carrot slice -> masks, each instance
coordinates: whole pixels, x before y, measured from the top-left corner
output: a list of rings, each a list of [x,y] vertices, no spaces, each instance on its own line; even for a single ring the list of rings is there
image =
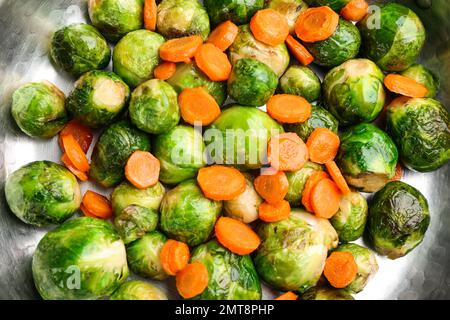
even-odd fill
[[[259,207],[259,219],[265,222],[275,222],[287,219],[289,218],[291,210],[289,202],[285,200],[283,200],[275,205],[270,204],[266,202],[261,203]]]
[[[273,174],[267,174],[258,176],[254,181],[255,189],[260,196],[270,204],[275,205],[282,201],[288,192],[289,184],[288,180],[284,172],[279,171]]]
[[[72,134],[68,134],[61,136],[63,146],[63,149],[72,163],[75,168],[83,172],[87,172],[90,168],[88,159],[87,159],[86,155],[77,141]]]
[[[60,131],[59,136],[59,143],[61,148],[64,152],[61,136],[71,134],[77,141],[85,154],[88,151],[93,139],[93,132],[89,127],[85,126],[78,122],[78,120],[73,119],[66,124],[64,128]]]
[[[208,198],[215,200],[232,200],[244,192],[246,188],[246,181],[244,175],[237,169],[220,165],[213,165],[213,166],[201,168],[198,173],[197,181],[205,196]]]
[[[220,217],[216,223],[215,228],[215,232],[217,239],[221,244],[232,252],[239,255],[244,255],[249,254],[254,251],[259,247],[261,241],[259,237],[249,226],[242,222],[238,220],[227,217]]]
[[[289,26],[286,20],[286,17],[279,13],[279,12],[269,8],[267,9],[259,10],[253,16],[250,22],[250,28],[254,37],[258,40],[268,45],[273,46],[277,46],[283,43],[286,39],[289,34]]]
[[[88,190],[83,197],[82,203],[87,210],[98,218],[107,219],[111,218],[113,213],[111,204],[109,200],[105,197],[95,192]]]
[[[92,213],[85,207],[83,203],[80,204],[80,209],[83,213],[85,216],[94,218],[98,218],[97,216]]]
[[[178,100],[181,112],[181,115],[184,121],[192,125],[199,124],[206,126],[210,124],[218,118],[221,112],[220,108],[215,99],[202,87],[196,88],[187,88],[179,95]]]
[[[277,300],[297,300],[298,298],[298,296],[296,294],[291,291],[290,291],[288,292],[287,292],[283,294],[276,298],[274,299]]]
[[[61,158],[61,160],[66,167],[70,171],[81,181],[86,181],[88,180],[88,176],[86,173],[79,170],[75,168],[73,164],[68,157],[66,153],[64,153]]]
[[[232,45],[236,38],[239,32],[239,28],[231,21],[229,20],[222,23],[213,30],[209,36],[206,42],[214,45],[220,49],[220,50],[225,51]]]
[[[183,298],[187,299],[192,298],[202,293],[206,289],[208,285],[209,277],[208,271],[205,265],[199,262],[194,262],[189,264],[182,270],[176,274],[176,286],[179,293]]]
[[[339,22],[339,15],[327,6],[321,6],[323,7],[310,8],[302,12],[297,19],[295,26],[295,32],[298,38],[305,42],[311,43],[326,40],[335,32]]]
[[[317,217],[328,219],[332,218],[338,211],[340,207],[340,202],[341,194],[336,184],[330,179],[322,179],[315,185],[311,192],[310,198],[310,202],[314,213]]]
[[[343,194],[347,194],[351,192],[351,191],[346,181],[337,165],[334,161],[330,161],[325,164],[325,165],[331,177],[338,187]]]
[[[308,148],[300,137],[295,133],[283,133],[271,137],[269,143],[267,152],[268,154],[268,160],[271,165],[278,170],[287,171],[296,171],[302,169],[308,160],[309,156]]]
[[[311,114],[311,104],[307,100],[302,97],[294,95],[288,94],[279,94],[271,97],[268,101],[266,105],[268,114],[274,119],[282,123],[300,123],[304,122],[310,118]]]
[[[302,203],[306,210],[313,213],[313,209],[310,202],[310,195],[312,190],[320,180],[329,178],[328,174],[326,172],[322,171],[317,171],[312,174],[306,181],[304,189],[302,193]]]
[[[165,61],[167,62],[163,62],[157,66],[154,70],[154,77],[157,79],[162,80],[166,80],[172,77],[173,75],[176,71],[176,64],[173,62],[169,62]]]
[[[425,97],[428,93],[428,89],[423,85],[414,80],[401,75],[395,74],[390,74],[385,77],[384,82],[385,85],[388,90],[395,93],[400,94],[404,96],[415,98],[421,98]]]
[[[190,36],[179,38],[169,40],[160,46],[160,56],[163,60],[171,62],[190,62],[190,58],[194,57],[195,54],[203,42],[202,38],[198,35]]]
[[[349,252],[338,252],[334,251],[326,260],[324,271],[324,275],[332,286],[336,288],[344,288],[348,286],[354,280],[356,276],[358,271],[358,267],[356,263],[353,255]]]
[[[339,136],[332,131],[326,128],[316,128],[310,135],[307,141],[306,145],[308,149],[309,153],[310,160],[320,164],[324,164],[334,159],[337,154],[340,145],[340,141]]]
[[[158,159],[148,152],[138,150],[133,153],[129,158],[125,167],[125,175],[128,181],[132,183],[136,188],[141,189],[145,189],[154,185],[158,182],[159,178],[160,168],[160,163]]]
[[[144,5],[143,13],[144,17],[144,23],[145,29],[152,31],[156,30],[157,16],[157,8],[156,1],[154,0],[145,0]]]
[[[400,163],[397,163],[396,168],[395,174],[393,178],[392,177],[391,181],[400,181],[402,179],[403,175],[403,169]]]
[[[290,34],[286,39],[286,44],[288,48],[291,53],[301,64],[306,66],[307,65],[311,64],[314,60],[314,58],[308,50],[299,42],[293,37]]]
[[[200,47],[195,55],[195,60],[198,67],[213,81],[223,81],[228,80],[231,72],[232,67],[230,63],[226,54],[222,52],[219,48],[214,45],[210,43],[206,43],[201,46]]]
[[[340,13],[344,19],[345,19],[349,21],[360,21],[367,15],[369,7],[369,4],[364,0],[351,0],[347,5],[343,7]]]
[[[174,240],[169,239],[164,245],[160,253],[160,258],[161,264],[165,272],[170,275],[175,275],[186,267],[189,261],[190,257],[189,247],[185,243]]]

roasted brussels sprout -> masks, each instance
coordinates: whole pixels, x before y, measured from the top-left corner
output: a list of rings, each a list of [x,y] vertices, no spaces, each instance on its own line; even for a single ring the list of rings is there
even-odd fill
[[[111,187],[116,185],[124,179],[124,167],[130,155],[137,150],[146,151],[150,151],[150,137],[145,133],[140,131],[132,126],[128,121],[122,120],[111,125],[103,132],[96,144],[93,151],[89,176],[104,187]]]
[[[228,80],[228,94],[240,104],[251,106],[262,106],[267,102],[274,93],[278,84],[277,75],[265,64],[255,59],[249,58],[241,58],[234,65],[230,76]]]
[[[147,80],[153,78],[153,74],[154,68],[160,63],[159,52],[159,48],[165,41],[163,37],[157,33],[146,30],[138,30],[129,33],[118,42],[113,53],[113,66],[114,72],[118,74],[130,87],[134,88]]]
[[[229,56],[230,60],[233,65],[241,58],[253,58],[267,65],[276,73],[278,77],[281,77],[289,65],[290,59],[289,53],[285,44],[281,44],[277,46],[269,46],[259,41],[254,38],[248,25],[243,25],[239,27],[239,32],[235,40],[229,50]]]
[[[115,217],[114,221],[114,225],[117,231],[123,240],[125,244],[127,244],[135,240],[140,238],[146,234],[144,233],[150,232],[156,229],[158,222],[159,217],[157,211],[153,209],[146,208],[138,205],[131,205],[122,210],[122,211],[119,215]]]
[[[177,187],[167,192],[163,199],[160,210],[161,214],[160,221],[160,227],[169,237],[186,243],[190,246],[195,246],[205,242],[208,240],[214,227],[216,220],[220,214],[222,209],[222,202],[211,200],[206,198],[194,180],[189,180],[179,184]]]
[[[194,298],[204,300],[260,300],[262,295],[260,281],[252,261],[249,255],[242,256],[234,254],[218,244],[217,240],[212,240],[207,243],[200,245],[193,250],[191,260],[193,262],[200,262],[204,264],[208,270],[209,280],[207,288],[199,295]]]
[[[439,102],[435,100],[427,98],[421,99],[410,99],[402,97],[393,101],[387,109],[387,118],[388,130],[399,148],[399,152],[402,160],[408,167],[421,172],[433,171],[439,168],[445,164],[450,160],[450,117],[448,112],[444,106]]]
[[[258,10],[263,9],[264,5],[264,0],[204,0],[204,4],[213,25],[217,25],[225,21],[230,20],[236,24],[241,25],[249,22],[251,18]]]
[[[289,67],[280,80],[280,88],[283,93],[288,94],[298,95],[303,97],[310,102],[318,100],[320,96],[321,90],[321,85],[320,80],[316,74],[309,68],[304,66],[294,65]]]
[[[55,63],[60,67],[72,75],[77,77],[88,71],[103,69],[108,66],[111,56],[110,48],[102,35],[91,25],[81,23],[67,26],[55,32],[52,38],[50,54]]]
[[[380,69],[371,61],[366,59],[354,59],[346,62],[328,72],[323,81],[323,96],[326,104],[330,111],[340,122],[340,124],[345,126],[365,122],[371,122],[377,118],[384,106],[386,96],[383,85],[384,76]]]
[[[337,289],[329,287],[325,287],[321,286],[322,287],[315,287],[308,289],[305,293],[301,295],[302,300],[354,300],[354,298],[344,290],[340,289]]]
[[[372,60],[384,71],[403,71],[412,65],[415,61],[420,53],[425,41],[426,33],[423,25],[420,19],[413,11],[406,7],[397,3],[390,2],[380,5],[378,10],[374,10],[367,15],[358,25],[362,37],[365,55]]]
[[[81,200],[79,185],[74,175],[64,167],[55,163],[48,161],[38,161],[27,164],[14,172],[7,178],[5,185],[5,196],[10,209],[19,219],[28,224],[39,226],[43,226],[51,224],[58,224],[69,218],[79,207]]]
[[[379,190],[394,177],[398,158],[398,152],[396,147],[391,138],[383,131],[371,124],[361,124],[350,128],[341,135],[341,146],[336,161],[344,176],[348,183],[364,192],[375,192]]]
[[[77,119],[85,125],[94,128],[98,128],[110,124],[121,112],[125,107],[128,102],[130,95],[130,89],[118,76],[111,72],[101,71],[91,71],[83,75],[75,84],[75,88],[68,97],[67,102],[67,109],[71,116]]]
[[[210,33],[210,24],[208,15],[205,9],[198,0],[162,0],[158,6],[157,23],[157,31],[167,38],[178,38],[193,35],[200,35],[205,41]]]
[[[298,207],[301,203],[302,193],[306,183],[308,179],[314,172],[323,170],[321,165],[308,161],[303,168],[297,171],[289,172],[285,172],[287,178],[289,183],[289,187],[285,199],[290,203],[291,207]]]
[[[294,34],[294,29],[295,23],[297,19],[302,12],[308,8],[308,6],[306,2],[302,0],[266,0],[267,7],[277,11],[286,17],[289,27],[290,33]]]
[[[125,246],[120,238],[109,223],[103,220],[89,217],[81,217],[64,223],[60,226],[46,234],[39,243],[33,257],[32,269],[35,286],[43,299],[50,300],[65,300],[100,299],[113,293],[126,279],[129,273],[127,265]]]
[[[11,113],[17,124],[22,131],[31,137],[48,138],[52,137],[58,133],[64,126],[68,119],[65,107],[65,97],[64,93],[51,83],[47,81],[29,83],[22,86],[15,91],[12,98],[12,102]]]
[[[143,0],[88,0],[88,8],[90,19],[93,25],[99,29],[106,38],[112,41],[117,41],[129,32],[136,30],[141,29],[143,22]]]
[[[269,284],[275,288],[284,291],[289,291],[293,290],[302,292],[316,284],[322,273],[327,255],[328,250],[336,247],[338,242],[338,237],[335,231],[329,222],[325,219],[318,218],[300,209],[293,209],[290,218],[274,223],[265,223],[260,225],[258,229],[258,233],[262,241],[256,253],[254,260],[256,268],[260,276]]]
[[[123,284],[111,295],[110,300],[167,300],[166,294],[157,287],[147,282],[138,280],[131,280]]]
[[[320,6],[328,6],[335,11],[340,12],[341,9],[351,1],[352,0],[305,0],[308,4],[315,7]]]
[[[426,96],[428,98],[435,98],[439,90],[440,86],[440,81],[438,77],[431,71],[422,65],[420,64],[414,64],[400,74],[414,80],[423,85],[427,88],[428,92]]]
[[[379,254],[384,255],[391,259],[400,258],[408,253],[421,243],[423,239],[430,222],[430,217],[427,200],[417,189],[401,181],[389,182],[385,187],[375,194],[370,206],[368,224],[368,234],[375,249]]]

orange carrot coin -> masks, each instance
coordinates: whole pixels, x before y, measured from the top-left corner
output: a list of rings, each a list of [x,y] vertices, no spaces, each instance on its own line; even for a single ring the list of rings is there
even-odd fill
[[[285,200],[283,200],[275,205],[270,204],[266,202],[261,203],[259,207],[259,219],[265,222],[275,222],[287,219],[289,218],[291,210],[289,202]]]
[[[225,51],[232,45],[236,38],[239,32],[239,28],[231,21],[229,20],[224,22],[215,28],[211,33],[208,38],[206,42],[214,45],[220,49],[220,50]]]
[[[227,217],[220,217],[216,223],[215,228],[215,233],[218,241],[226,248],[232,252],[239,255],[246,255],[251,253],[256,250],[259,246],[261,241],[259,237],[249,226],[242,222],[238,220]]]
[[[346,181],[337,165],[334,161],[330,161],[325,164],[325,165],[329,174],[340,190],[343,194],[347,194],[351,192],[351,191]]]
[[[423,85],[412,79],[401,75],[395,74],[390,74],[385,77],[384,82],[387,89],[392,92],[405,96],[415,98],[421,98],[425,97],[428,93],[428,89]]]
[[[217,200],[230,200],[234,199],[245,191],[246,187],[246,181],[244,175],[237,169],[220,165],[213,165],[213,166],[201,168],[198,173],[197,181],[205,196],[210,199]]]
[[[176,71],[176,64],[173,62],[169,62],[165,61],[167,62],[163,62],[157,66],[154,70],[154,77],[157,79],[162,80],[166,80],[172,77]]]
[[[307,141],[306,145],[308,149],[309,153],[310,160],[320,164],[324,164],[334,159],[337,154],[340,145],[340,141],[339,136],[332,131],[326,128],[316,128],[310,135]]]
[[[190,88],[184,89],[178,98],[182,118],[186,122],[192,125],[201,124],[202,126],[206,126],[210,124],[218,118],[221,112],[220,108],[213,96],[211,96],[202,86],[197,88]]]
[[[111,218],[113,213],[111,204],[109,200],[105,197],[95,192],[88,190],[83,197],[82,203],[87,210],[92,214],[99,218],[106,219]]]
[[[200,47],[195,55],[195,60],[198,67],[213,81],[225,81],[229,78],[231,71],[232,67],[230,63],[226,54],[222,52],[219,48],[214,45],[210,43],[206,43],[201,46]]]
[[[88,180],[88,176],[86,172],[83,172],[75,168],[74,166],[68,157],[66,153],[64,153],[61,158],[61,160],[65,166],[70,171],[81,181],[86,181]]]
[[[270,116],[274,119],[282,123],[300,123],[304,122],[310,118],[311,114],[311,104],[307,100],[302,97],[294,95],[288,94],[278,94],[273,96],[268,100],[267,104],[267,111]]]
[[[274,299],[277,300],[297,300],[298,298],[298,296],[296,294],[291,291],[290,291],[288,292],[287,292],[283,294],[276,298]]]
[[[298,18],[295,25],[295,32],[298,38],[305,42],[313,43],[328,39],[335,31],[339,22],[339,15],[326,5],[321,7],[309,8],[301,13]]]
[[[314,58],[308,50],[299,42],[293,37],[289,34],[285,41],[288,48],[291,53],[301,64],[305,66],[311,64],[314,60]]]
[[[93,139],[93,132],[89,127],[82,125],[79,121],[74,119],[68,122],[63,129],[59,132],[59,143],[61,148],[65,153],[63,146],[61,137],[65,135],[72,135],[76,139],[85,154],[88,151]]]
[[[255,189],[260,196],[269,203],[275,205],[282,201],[288,192],[289,184],[288,180],[284,172],[279,171],[273,174],[267,174],[258,176],[254,181]]]
[[[349,21],[360,21],[367,15],[369,7],[369,4],[364,0],[351,0],[346,6],[342,8],[341,12],[340,12],[343,18]]]
[[[179,38],[169,40],[162,44],[159,51],[161,59],[171,62],[190,62],[190,58],[194,57],[195,54],[203,42],[202,38],[198,35],[190,36]]]
[[[302,193],[302,199],[301,201],[306,210],[313,213],[313,209],[310,202],[310,197],[312,189],[313,189],[320,180],[329,178],[328,174],[326,172],[322,171],[315,171],[307,180],[304,189]]]
[[[268,160],[271,165],[278,170],[285,171],[297,171],[303,168],[309,158],[308,148],[300,137],[295,133],[283,133],[271,137],[269,143],[267,152],[268,156]]]
[[[160,164],[159,160],[150,153],[145,151],[141,151],[137,150],[129,158],[126,164],[125,169],[125,175],[128,181],[132,183],[136,188],[143,189],[149,188],[157,183],[159,179],[160,168]]]
[[[311,192],[310,201],[314,214],[318,217],[326,219],[330,219],[339,211],[341,194],[337,186],[332,180],[328,179],[322,179],[314,186]]]
[[[88,171],[90,167],[89,162],[83,150],[80,145],[74,137],[74,136],[70,134],[66,134],[60,137],[63,145],[63,149],[67,155],[74,167],[80,171],[84,172]]]
[[[286,17],[279,13],[279,12],[269,8],[267,9],[259,10],[252,18],[250,22],[250,28],[254,37],[258,40],[268,45],[272,46],[276,46],[282,44],[285,40],[289,34],[289,26],[287,22]]]
[[[176,287],[179,293],[183,298],[187,299],[192,298],[202,293],[206,289],[208,285],[209,277],[208,271],[205,265],[199,262],[194,262],[189,264],[182,270],[176,274]]]
[[[358,267],[356,263],[353,255],[349,252],[340,252],[334,251],[327,259],[325,265],[324,271],[324,275],[328,281],[333,287],[338,288],[344,288],[351,284],[355,278],[358,271]]]

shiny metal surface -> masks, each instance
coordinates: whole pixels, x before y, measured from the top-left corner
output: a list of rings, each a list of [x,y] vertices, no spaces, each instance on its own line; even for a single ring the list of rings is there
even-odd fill
[[[18,220],[9,210],[6,205],[3,191],[5,178],[12,172],[28,162],[40,159],[59,161],[60,153],[55,139],[48,141],[31,139],[21,133],[10,116],[10,101],[12,93],[18,86],[29,81],[45,79],[54,83],[67,94],[72,89],[74,79],[54,69],[48,57],[48,45],[51,34],[60,26],[75,22],[88,21],[85,0],[0,0],[0,299],[36,299],[40,297],[34,287],[31,272],[31,258],[37,244],[46,231],[26,225]],[[450,180],[450,164],[436,172],[425,174],[406,172],[404,180],[422,191],[429,201],[432,217],[432,221],[423,243],[408,256],[394,261],[378,256],[380,271],[369,283],[365,290],[356,296],[357,299],[450,299],[450,198],[448,189]],[[449,108],[450,102],[450,2],[445,0],[428,0],[408,1],[399,1],[412,7],[421,17],[428,31],[428,41],[422,56],[423,62],[441,77],[442,83],[441,93],[439,99]],[[169,295],[175,297],[172,293],[173,283],[166,284],[160,283]],[[274,294],[266,288],[264,298],[271,298]],[[84,184],[83,189],[97,187]],[[107,195],[108,190],[99,190]]]

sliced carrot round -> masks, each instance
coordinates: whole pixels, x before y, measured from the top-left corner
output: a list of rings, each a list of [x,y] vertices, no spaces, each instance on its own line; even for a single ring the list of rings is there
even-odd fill
[[[213,30],[207,39],[207,43],[211,43],[223,51],[227,50],[231,46],[235,40],[239,32],[239,28],[231,21],[229,20],[222,23]]]
[[[239,255],[246,255],[251,253],[256,250],[259,246],[261,241],[259,237],[249,226],[242,222],[238,220],[227,217],[220,217],[216,223],[215,228],[215,233],[218,241],[226,248],[232,252]]]
[[[192,298],[200,294],[207,288],[209,279],[208,271],[205,265],[199,262],[194,262],[189,264],[182,270],[176,274],[176,286],[179,293],[183,298],[187,299]]]
[[[303,168],[309,158],[308,148],[300,137],[295,133],[283,133],[271,137],[268,147],[267,153],[268,155],[268,160],[271,165],[278,170],[287,171],[297,171]]]
[[[162,80],[166,80],[172,77],[176,71],[176,64],[173,62],[169,62],[165,61],[167,62],[163,62],[157,66],[154,70],[154,77],[157,79]]]
[[[105,197],[95,192],[88,190],[83,197],[82,203],[87,210],[94,215],[99,218],[106,219],[111,218],[113,213],[111,204],[109,200]]]
[[[320,180],[329,178],[328,174],[326,172],[322,171],[315,171],[307,180],[304,189],[302,193],[302,199],[301,201],[306,210],[313,213],[313,209],[310,202],[310,197],[312,189],[313,189]]]
[[[340,190],[343,194],[347,194],[351,192],[351,191],[346,181],[337,165],[334,161],[330,161],[325,164],[325,165],[329,174]]]
[[[351,0],[347,5],[342,8],[341,12],[340,12],[343,18],[349,21],[360,21],[367,15],[369,7],[369,4],[364,0]]]
[[[295,32],[298,38],[305,42],[311,43],[326,40],[335,32],[339,22],[339,15],[326,5],[321,7],[309,8],[301,13],[298,18],[295,25]]]
[[[198,35],[190,36],[179,38],[169,40],[160,46],[160,51],[159,49],[161,59],[171,62],[189,62],[190,58],[194,57],[195,54],[203,42],[202,38]]]
[[[170,239],[164,244],[164,245],[160,253],[160,258],[161,264],[165,272],[170,275],[175,275],[186,267],[189,261],[190,257],[189,247],[185,243]]]
[[[202,86],[197,88],[187,88],[179,95],[178,100],[181,112],[181,115],[184,121],[192,125],[199,124],[206,126],[210,124],[219,117],[221,111],[219,106],[213,96],[211,96]]]
[[[137,150],[129,158],[126,164],[125,169],[125,175],[128,181],[132,183],[135,187],[141,189],[145,189],[154,185],[158,182],[159,178],[160,168],[160,164],[159,160],[150,153],[145,151],[141,151]]]
[[[145,29],[152,31],[156,30],[157,16],[157,7],[156,0],[145,0],[144,5],[143,13],[144,19],[144,23]]]
[[[385,85],[388,90],[395,93],[400,94],[404,96],[415,98],[421,98],[425,97],[428,93],[428,89],[423,85],[412,79],[401,75],[395,74],[390,74],[385,77],[384,82]]]
[[[85,207],[83,203],[80,204],[80,209],[83,213],[85,216],[93,218],[98,218],[97,216],[92,213]]]
[[[353,255],[349,252],[339,252],[335,251],[327,258],[324,269],[324,275],[328,281],[333,287],[338,288],[344,288],[351,284],[355,278],[358,271],[358,267],[356,263]]]
[[[230,200],[234,199],[245,191],[246,187],[246,181],[244,175],[237,169],[220,165],[213,165],[213,166],[201,168],[198,173],[197,181],[205,196],[208,198],[215,200]]]
[[[339,210],[340,206],[340,202],[341,194],[337,186],[332,180],[328,179],[322,179],[314,186],[311,192],[310,198],[310,202],[314,213],[317,217],[328,219],[332,218]]]
[[[68,157],[66,153],[64,153],[61,158],[61,160],[66,167],[70,171],[81,181],[86,181],[88,180],[88,176],[87,173],[81,171],[75,168],[74,166]]]
[[[297,300],[298,298],[298,296],[296,294],[291,291],[290,291],[288,292],[287,292],[283,294],[276,298],[274,299],[277,300]]]
[[[278,203],[279,204],[273,205],[266,202],[261,203],[259,207],[259,219],[265,222],[275,222],[287,219],[289,218],[291,210],[289,202],[285,200],[283,200]]]
[[[340,145],[340,141],[339,136],[329,129],[325,128],[316,128],[310,135],[308,139],[306,144],[309,152],[309,157],[311,161],[321,164],[324,164],[332,160],[336,157]]]
[[[88,151],[93,139],[93,134],[92,130],[88,127],[84,125],[82,125],[79,121],[74,119],[68,122],[63,129],[59,132],[59,143],[61,148],[65,153],[63,146],[61,137],[65,135],[72,135],[77,141],[85,154]]]
[[[306,66],[307,65],[311,64],[314,60],[314,58],[311,53],[307,50],[305,46],[304,46],[293,37],[290,34],[286,39],[286,44],[288,48],[291,53],[301,64]]]
[[[250,28],[254,37],[258,40],[268,45],[272,46],[276,46],[282,44],[285,40],[289,34],[289,26],[287,22],[286,17],[279,13],[279,12],[269,8],[267,9],[259,10],[253,16],[250,22]]]
[[[255,189],[260,196],[269,203],[275,205],[282,201],[288,192],[289,184],[288,180],[284,172],[279,171],[272,174],[266,174],[258,176],[254,181]]]
[[[230,63],[226,54],[222,52],[219,48],[214,45],[210,43],[206,43],[201,46],[200,47],[195,55],[195,60],[198,67],[213,81],[225,81],[229,78],[231,71],[232,67]]]
[[[63,145],[63,149],[67,155],[74,167],[80,171],[84,172],[88,171],[90,167],[89,162],[86,155],[80,145],[74,137],[74,136],[70,134],[66,134],[60,137]]]
[[[272,96],[268,101],[267,104],[267,111],[270,116],[274,119],[282,123],[300,123],[304,122],[310,118],[311,114],[311,104],[307,100],[302,97],[294,95],[288,94],[280,94]]]

